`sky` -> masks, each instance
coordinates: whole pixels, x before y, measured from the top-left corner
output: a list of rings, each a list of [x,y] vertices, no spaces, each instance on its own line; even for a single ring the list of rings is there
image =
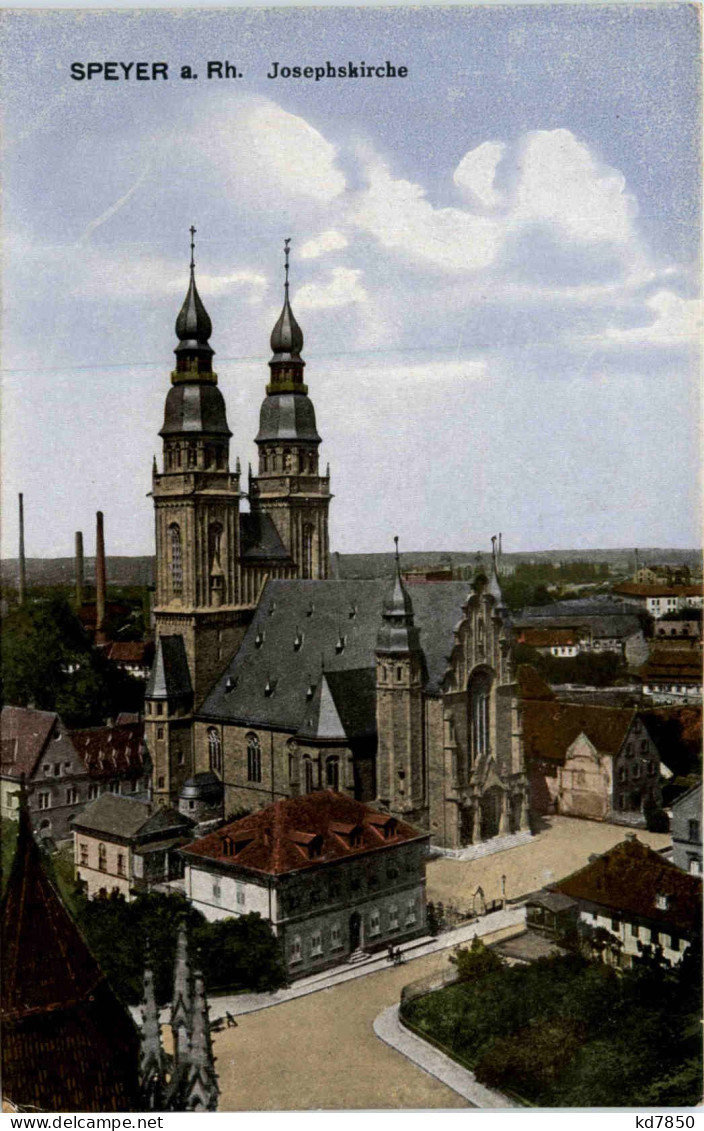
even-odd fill
[[[459,7],[6,12],[2,19],[3,81],[3,557],[17,554],[16,492],[24,492],[27,555],[69,556],[77,528],[93,553],[95,510],[104,510],[108,554],[152,554],[151,464],[173,368],[174,324],[188,282],[189,226],[196,225],[196,281],[214,326],[211,342],[233,436],[230,457],[255,464],[258,414],[268,376],[269,336],[282,304],[283,238],[291,236],[291,303],[305,334],[306,375],[331,476],[331,548],[341,552],[387,551],[398,533],[403,549],[474,550],[501,529],[505,550],[699,545],[699,415],[700,19],[695,4]],[[405,79],[266,78],[273,68],[362,62],[408,67]],[[73,61],[169,62],[169,80],[74,81]],[[207,80],[207,61],[233,62],[242,77]],[[199,78],[180,79],[184,64]]]

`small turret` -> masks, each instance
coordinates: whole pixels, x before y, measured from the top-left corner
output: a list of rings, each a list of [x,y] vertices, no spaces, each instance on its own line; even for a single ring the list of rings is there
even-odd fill
[[[401,576],[398,540],[397,535],[394,539],[395,545],[395,561],[393,581],[384,598],[382,609],[382,624],[378,633],[376,651],[390,654],[415,652],[420,650],[419,631],[414,625],[414,615],[412,601]]]

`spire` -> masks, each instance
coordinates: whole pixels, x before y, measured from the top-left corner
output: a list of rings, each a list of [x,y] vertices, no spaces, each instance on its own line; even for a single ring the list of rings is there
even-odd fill
[[[382,624],[377,639],[377,651],[390,652],[407,652],[420,650],[419,631],[414,625],[414,617],[412,601],[401,576],[400,556],[398,547],[399,539],[395,536],[395,553],[394,576],[392,583],[385,596],[382,607]]]
[[[190,260],[190,279],[187,294],[176,321],[175,328],[179,343],[175,350],[177,358],[177,372],[195,375],[204,373],[211,374],[213,350],[208,343],[212,330],[212,324],[198,293],[195,281],[194,240],[196,229],[191,225]]]
[[[162,1110],[165,1079],[165,1059],[162,1047],[158,1008],[155,1000],[154,980],[148,952],[145,958],[144,983],[144,994],[142,1006],[142,1024],[140,1046],[140,1085],[147,1110]]]
[[[284,295],[284,304],[278,320],[272,332],[270,342],[273,353],[271,364],[275,363],[296,361],[301,367],[304,363],[299,356],[304,345],[303,333],[294,316],[290,305],[289,294],[289,273],[290,237],[284,240],[285,272]]]
[[[492,560],[489,578],[487,588],[487,592],[494,598],[496,607],[499,608],[504,608],[504,602],[498,574],[498,560],[497,537],[493,535],[492,540]]]
[[[174,972],[173,996],[170,1021],[173,1035],[173,1046],[174,1068],[171,1081],[172,1087],[178,1088],[183,1071],[188,1062],[192,1011],[191,977],[188,962],[188,946],[185,919],[179,922]]]
[[[193,1014],[189,1070],[184,1097],[184,1109],[191,1111],[216,1111],[219,1091],[213,1055],[207,1004],[202,973],[196,969],[194,976]]]

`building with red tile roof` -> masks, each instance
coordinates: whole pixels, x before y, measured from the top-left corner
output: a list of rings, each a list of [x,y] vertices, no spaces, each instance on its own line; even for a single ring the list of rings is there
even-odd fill
[[[672,964],[678,963],[688,946],[700,946],[702,911],[702,877],[686,873],[636,838],[636,834],[628,834],[625,840],[581,869],[550,887],[554,890],[578,902],[580,924],[590,933],[599,930],[607,945],[601,953],[605,960],[629,967],[645,946],[660,946],[666,960]]]
[[[281,942],[292,978],[341,962],[360,949],[373,950],[425,933],[425,859],[429,836],[407,823],[330,789],[280,801],[223,827],[183,849],[186,894],[196,908],[211,920],[257,911],[270,921]]]
[[[558,813],[591,819],[645,823],[644,812],[660,806],[660,759],[658,747],[641,713],[635,709],[572,703],[535,697],[535,689],[524,677],[525,690],[521,709],[524,746],[530,781],[532,811],[537,814]]]

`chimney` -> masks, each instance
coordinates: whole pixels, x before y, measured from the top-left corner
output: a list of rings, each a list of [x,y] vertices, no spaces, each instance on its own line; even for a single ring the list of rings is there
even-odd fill
[[[76,605],[79,610],[82,606],[84,601],[84,565],[83,542],[83,536],[81,531],[75,532],[75,597]]]
[[[20,605],[24,604],[26,596],[26,573],[25,558],[24,535],[24,521],[23,494],[19,493],[19,550],[18,573],[18,602]]]
[[[103,522],[103,513],[99,510],[96,515],[97,524],[96,529],[96,639],[96,643],[105,643],[104,628],[106,605],[106,571]]]

